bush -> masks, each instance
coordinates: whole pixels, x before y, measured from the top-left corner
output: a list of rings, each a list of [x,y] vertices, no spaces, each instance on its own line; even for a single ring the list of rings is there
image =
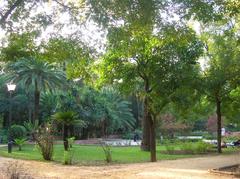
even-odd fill
[[[170,154],[173,154],[175,150],[175,146],[170,144],[166,144],[165,149],[166,147],[166,151]]]
[[[27,133],[26,128],[24,126],[18,125],[12,125],[10,129],[10,135],[12,139],[21,138],[25,138]]]
[[[189,142],[186,142],[181,145],[180,146],[180,150],[187,152],[185,153],[193,154],[194,153],[194,149],[193,144]]]
[[[20,139],[16,138],[18,139],[14,139],[16,145],[17,144],[19,148],[19,152],[20,151],[22,150],[22,146],[23,146],[27,139],[23,138],[24,139]]]
[[[66,139],[68,140],[68,144],[71,149],[75,141],[75,137],[71,137],[71,138]]]
[[[45,160],[52,160],[53,152],[53,142],[54,140],[52,135],[51,134],[51,129],[47,127],[40,129],[36,135],[35,133],[35,137],[34,137],[37,143],[37,145],[42,155]]]
[[[64,151],[64,153],[63,164],[67,165],[71,165],[73,162],[73,158],[74,154],[73,150],[67,150],[69,151]]]
[[[107,163],[111,163],[112,161],[112,155],[111,146],[107,144],[103,143],[101,145],[105,155],[105,159]]]
[[[206,153],[211,149],[212,145],[201,141],[197,142],[195,150],[195,153],[202,154],[202,153]]]

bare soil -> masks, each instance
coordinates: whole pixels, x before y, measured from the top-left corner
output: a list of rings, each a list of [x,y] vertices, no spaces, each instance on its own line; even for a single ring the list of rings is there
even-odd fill
[[[227,155],[223,155],[207,156],[195,158],[190,158],[174,160],[167,160],[161,161],[154,163],[146,163],[113,165],[99,166],[66,166],[52,162],[43,162],[33,161],[19,160],[7,158],[0,157],[0,170],[6,169],[6,165],[7,166],[17,161],[24,170],[24,172],[35,178],[42,179],[83,179],[104,179],[108,178],[113,179],[176,179],[222,179],[237,178],[233,176],[216,174],[208,172],[210,169],[219,168],[226,166],[238,164],[240,163],[240,153],[235,154]],[[0,179],[5,179],[2,172],[0,172]]]

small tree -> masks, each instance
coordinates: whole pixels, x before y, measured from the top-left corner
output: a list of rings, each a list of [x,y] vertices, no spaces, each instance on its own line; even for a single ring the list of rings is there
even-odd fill
[[[19,151],[23,150],[22,149],[22,147],[26,141],[26,139],[24,138],[18,138],[13,140],[15,141],[15,142],[18,146],[19,147]]]
[[[111,163],[112,161],[112,155],[111,146],[110,145],[103,142],[102,141],[101,146],[103,150],[105,155],[105,159],[107,163]]]
[[[86,124],[81,120],[77,120],[77,118],[76,114],[72,111],[68,111],[64,112],[59,112],[53,115],[53,120],[54,120],[58,123],[62,125],[63,129],[63,138],[64,148],[66,152],[69,148],[69,144],[68,140],[69,136],[69,132],[70,126],[76,125],[80,126],[84,126]]]
[[[53,154],[53,143],[54,139],[52,135],[52,133],[51,126],[49,125],[46,126],[41,128],[34,134],[34,137],[36,141],[42,155],[45,160],[52,160]]]

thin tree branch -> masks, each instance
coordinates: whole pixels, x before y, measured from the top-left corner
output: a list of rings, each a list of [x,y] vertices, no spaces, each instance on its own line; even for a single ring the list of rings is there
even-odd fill
[[[12,5],[7,11],[5,14],[3,14],[0,20],[0,24],[2,27],[5,23],[7,19],[11,14],[20,4],[24,2],[24,0],[16,0]]]

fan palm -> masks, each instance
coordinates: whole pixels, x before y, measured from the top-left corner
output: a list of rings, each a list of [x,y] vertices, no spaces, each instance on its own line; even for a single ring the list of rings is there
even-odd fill
[[[9,68],[12,73],[11,74],[13,81],[22,85],[28,90],[34,89],[34,106],[33,121],[38,120],[39,116],[39,104],[41,91],[50,90],[50,91],[54,89],[58,86],[61,86],[65,80],[65,75],[62,70],[57,70],[54,65],[48,63],[43,61],[32,58],[27,58],[29,59],[22,59],[10,65]]]
[[[52,117],[55,121],[63,126],[63,135],[64,149],[67,151],[69,147],[68,142],[68,137],[70,126],[76,125],[80,126],[84,126],[86,124],[83,121],[79,120],[77,120],[77,118],[76,114],[72,111],[67,111],[65,112],[59,112],[55,113]]]

